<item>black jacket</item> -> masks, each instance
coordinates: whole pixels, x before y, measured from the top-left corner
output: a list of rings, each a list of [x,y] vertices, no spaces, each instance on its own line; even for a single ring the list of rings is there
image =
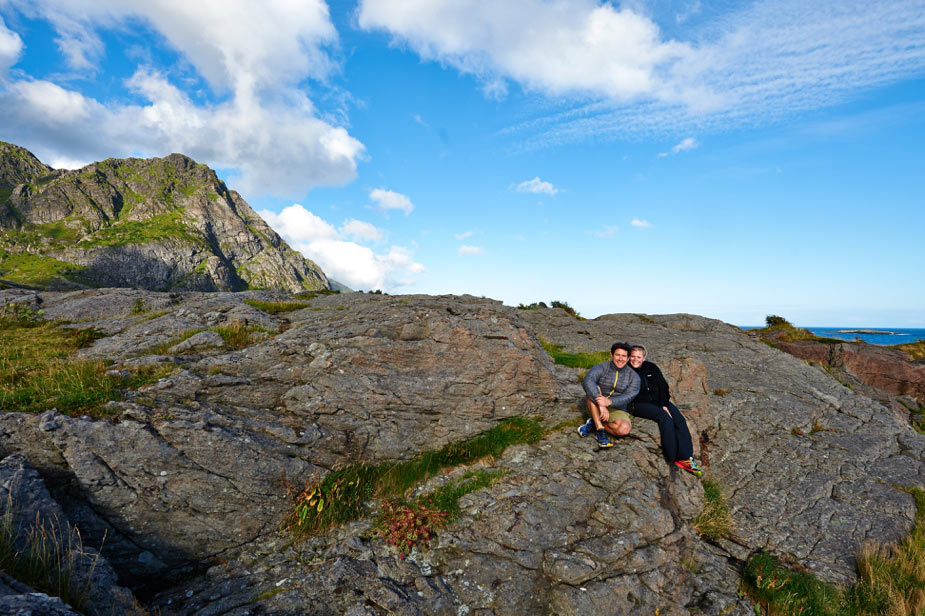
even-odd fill
[[[641,383],[639,392],[633,402],[636,403],[647,403],[654,404],[660,407],[664,407],[668,405],[670,397],[669,386],[662,373],[658,367],[653,363],[645,360],[640,367],[634,369],[640,378]]]

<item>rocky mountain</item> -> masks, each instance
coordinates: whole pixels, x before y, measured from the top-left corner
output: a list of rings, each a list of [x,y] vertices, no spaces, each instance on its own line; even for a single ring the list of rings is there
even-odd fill
[[[921,485],[925,476],[925,436],[887,405],[845,387],[824,370],[762,343],[730,325],[696,316],[616,314],[582,321],[559,309],[521,310],[467,296],[322,295],[293,304],[293,298],[262,291],[238,293],[171,293],[118,289],[51,292],[0,290],[5,312],[29,319],[68,320],[67,328],[95,332],[79,358],[111,361],[112,379],[155,368],[165,376],[109,402],[102,417],[70,416],[55,408],[0,414],[0,487],[5,472],[40,477],[68,523],[79,529],[88,550],[98,549],[119,581],[84,612],[120,612],[126,588],[152,613],[171,615],[481,614],[754,615],[753,600],[740,590],[744,565],[759,550],[832,583],[849,584],[856,576],[856,555],[865,543],[885,544],[905,536],[913,526],[917,505],[903,488]],[[475,462],[440,470],[405,494],[411,500],[485,472],[494,479],[459,499],[457,516],[424,547],[402,555],[376,532],[373,519],[384,503],[374,492],[362,503],[364,514],[309,539],[296,540],[288,528],[294,504],[285,486],[300,488],[351,464],[405,461],[485,434],[514,417],[531,417],[545,426],[539,440],[518,444]],[[576,354],[606,350],[615,339],[644,343],[671,383],[673,398],[687,417],[707,479],[721,488],[732,525],[719,534],[702,531],[699,519],[712,498],[698,479],[670,467],[661,458],[656,424],[636,419],[631,435],[604,451],[574,432],[584,413],[578,370],[554,363],[540,341]],[[48,601],[0,579],[0,608]],[[234,324],[255,334],[234,345],[221,334]]]
[[[0,279],[43,288],[129,287],[156,290],[242,290],[250,288],[276,288],[293,292],[328,288],[328,280],[319,267],[293,250],[251,208],[236,192],[227,188],[211,169],[179,154],[149,159],[108,159],[74,171],[50,169],[22,147],[0,142]]]

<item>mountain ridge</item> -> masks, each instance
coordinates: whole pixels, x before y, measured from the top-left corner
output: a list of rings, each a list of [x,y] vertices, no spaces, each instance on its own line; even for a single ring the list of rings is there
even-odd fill
[[[0,273],[0,278],[44,288],[129,287],[150,290],[238,291],[253,288],[270,288],[295,292],[330,288],[330,283],[321,268],[295,251],[264,221],[236,191],[227,188],[212,169],[178,153],[161,158],[104,159],[75,170],[54,170],[20,146],[0,142]]]

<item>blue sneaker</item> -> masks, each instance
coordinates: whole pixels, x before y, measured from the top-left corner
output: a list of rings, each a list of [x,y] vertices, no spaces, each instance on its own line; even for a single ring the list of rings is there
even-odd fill
[[[600,429],[596,431],[596,436],[599,448],[606,448],[613,447],[613,443],[610,439],[608,434],[604,429]]]
[[[594,428],[593,419],[589,418],[585,423],[578,427],[577,431],[579,435],[583,438],[588,436],[594,432]]]

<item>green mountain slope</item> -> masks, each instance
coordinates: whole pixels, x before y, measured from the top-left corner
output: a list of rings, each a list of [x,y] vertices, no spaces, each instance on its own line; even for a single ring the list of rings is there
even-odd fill
[[[149,159],[107,159],[74,171],[50,169],[22,147],[0,142],[0,279],[47,288],[69,288],[117,286],[159,290],[241,290],[249,288],[271,288],[295,291],[329,288],[329,282],[319,267],[290,248],[235,191],[229,190],[211,169],[179,154]]]

